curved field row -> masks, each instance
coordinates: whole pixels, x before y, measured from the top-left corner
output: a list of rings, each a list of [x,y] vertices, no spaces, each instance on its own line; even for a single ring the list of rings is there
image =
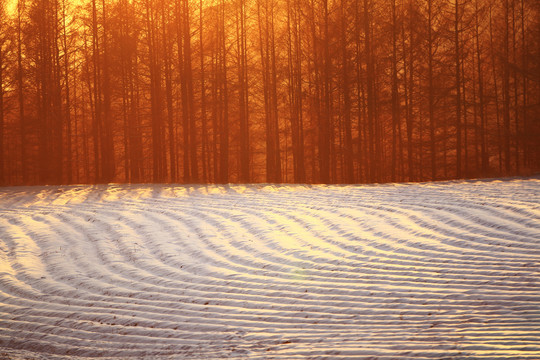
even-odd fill
[[[427,359],[540,359],[540,180],[536,179],[357,186],[216,186],[122,185],[0,188],[0,359],[72,359],[99,358],[122,359],[232,358]]]

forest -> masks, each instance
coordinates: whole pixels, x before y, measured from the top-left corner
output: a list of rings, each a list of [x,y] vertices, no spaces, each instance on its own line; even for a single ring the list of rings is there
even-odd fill
[[[534,0],[10,0],[0,2],[0,185],[123,183],[360,183],[422,181],[535,174],[540,170],[540,1]]]

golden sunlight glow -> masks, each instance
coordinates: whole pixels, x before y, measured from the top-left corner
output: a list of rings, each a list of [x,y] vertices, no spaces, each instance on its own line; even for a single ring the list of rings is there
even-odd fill
[[[5,0],[7,15],[0,32],[2,68],[0,136],[0,150],[0,184],[147,183],[222,184],[279,183],[324,184],[402,182],[536,174],[540,169],[534,114],[540,113],[540,104],[534,102],[540,92],[533,80],[539,67],[540,43],[530,40],[536,38],[540,8],[531,2],[456,1],[428,2],[416,1],[348,0],[320,1],[276,0]],[[18,4],[25,4],[18,15]]]

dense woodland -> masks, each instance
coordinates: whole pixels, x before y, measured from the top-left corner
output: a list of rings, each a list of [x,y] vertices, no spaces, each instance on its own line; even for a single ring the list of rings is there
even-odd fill
[[[363,182],[416,181],[526,174],[540,171],[540,1],[534,0],[79,0],[10,0],[0,2],[0,181],[1,185],[130,182],[216,183],[243,182],[354,183]]]

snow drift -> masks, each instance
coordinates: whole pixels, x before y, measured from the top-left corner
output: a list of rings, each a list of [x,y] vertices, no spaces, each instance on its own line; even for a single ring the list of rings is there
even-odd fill
[[[540,359],[540,179],[502,180],[359,186],[279,186],[275,185],[227,186],[120,185],[0,188],[0,359],[175,358],[267,358],[464,359]]]

